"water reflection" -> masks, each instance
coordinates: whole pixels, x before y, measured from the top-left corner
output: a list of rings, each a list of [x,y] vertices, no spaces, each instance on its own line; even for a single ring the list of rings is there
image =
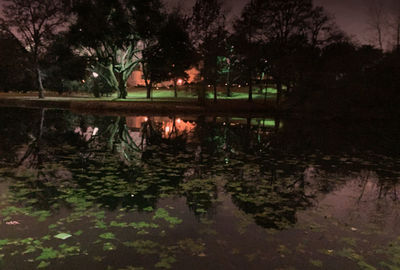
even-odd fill
[[[341,152],[323,150],[317,142],[308,143],[302,135],[296,140],[287,140],[302,133],[302,129],[289,129],[295,125],[277,120],[223,117],[156,117],[152,116],[106,117],[75,115],[68,112],[42,110],[36,113],[36,119],[22,126],[23,119],[14,120],[32,114],[5,111],[0,117],[8,123],[6,128],[2,126],[12,138],[0,133],[4,139],[0,146],[2,153],[0,157],[0,178],[7,184],[9,195],[0,204],[0,210],[5,222],[17,221],[22,222],[34,217],[42,221],[53,218],[52,228],[58,232],[72,232],[71,226],[85,220],[88,231],[105,230],[113,235],[118,232],[113,229],[134,228],[151,239],[167,230],[158,220],[162,220],[172,227],[196,220],[198,226],[208,225],[219,220],[228,231],[232,230],[237,218],[230,222],[222,220],[240,212],[258,228],[276,229],[286,232],[293,228],[304,228],[308,232],[311,222],[313,227],[317,219],[320,224],[328,223],[327,230],[343,230],[338,224],[350,224],[356,231],[374,225],[374,229],[398,231],[398,162],[395,155],[372,154],[368,148]],[[202,245],[193,247],[197,242],[191,240],[190,244],[194,254],[203,254]],[[147,220],[133,220],[131,213],[138,213]],[[155,235],[149,232],[153,230],[159,229]],[[38,226],[34,221],[30,221],[32,226]],[[317,218],[312,215],[321,211]],[[21,128],[30,131],[21,133]],[[208,233],[212,234],[213,230],[208,228]],[[109,245],[102,248],[113,248]]]
[[[69,130],[53,128],[51,120],[45,121],[45,110],[42,110],[36,136],[29,136],[31,140],[27,146],[21,145],[16,166],[37,170],[35,181],[53,181],[52,177],[59,179],[72,180],[96,201],[109,208],[115,209],[119,204],[125,207],[140,208],[155,207],[159,198],[176,194],[185,197],[189,208],[197,215],[208,213],[212,208],[215,212],[219,192],[228,192],[236,205],[245,212],[253,217],[257,224],[269,228],[284,228],[296,223],[296,210],[312,206],[319,194],[326,194],[338,188],[341,182],[325,181],[326,175],[319,176],[317,168],[290,157],[282,156],[276,160],[276,135],[283,126],[280,121],[268,119],[222,118],[200,118],[195,121],[179,117],[157,117],[143,116],[110,118],[107,122],[63,113],[64,120],[72,125]],[[397,200],[396,185],[388,187],[388,183],[380,183],[378,199],[388,194]],[[45,144],[56,137],[62,141],[62,137],[68,138],[60,149],[55,149]],[[359,183],[363,188],[359,200],[363,199],[370,184],[369,177]],[[53,158],[54,163],[46,159],[47,165],[54,168],[43,170],[43,153]],[[53,186],[44,194],[55,194]],[[49,196],[37,195],[45,201]],[[290,164],[290,171],[286,168],[285,163]],[[44,130],[46,139],[42,140]]]

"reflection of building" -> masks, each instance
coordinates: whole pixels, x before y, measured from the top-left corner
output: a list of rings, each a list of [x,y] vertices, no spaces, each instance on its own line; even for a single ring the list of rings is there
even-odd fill
[[[185,133],[190,133],[197,125],[188,121],[185,121],[179,118],[157,117],[133,116],[135,117],[126,117],[126,122],[128,127],[133,131],[140,131],[144,122],[151,121],[161,126],[163,137],[172,137],[177,135],[181,135]]]
[[[137,86],[145,86],[145,80],[144,82],[143,72],[140,70],[134,70],[132,74],[128,80],[128,86],[134,87]],[[187,82],[190,83],[197,82],[199,77],[200,72],[195,68],[190,69],[185,72],[187,73],[189,77],[188,76]],[[172,81],[166,81],[159,84],[158,85],[158,86],[167,87],[174,84],[173,83]]]
[[[164,132],[163,137],[167,137],[175,135],[180,135],[186,133],[190,133],[197,126],[195,125],[197,124],[186,121],[184,121],[179,118],[176,119],[171,121],[165,122],[163,122],[163,127],[162,127]]]

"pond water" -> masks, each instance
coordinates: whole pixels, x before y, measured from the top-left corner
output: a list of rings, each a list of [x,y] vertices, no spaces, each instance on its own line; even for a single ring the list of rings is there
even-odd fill
[[[397,191],[400,178],[400,125],[389,121],[339,123],[335,122],[304,123],[298,120],[197,116],[102,116],[77,114],[67,111],[36,109],[0,108],[0,269],[294,269],[400,269],[400,195]]]

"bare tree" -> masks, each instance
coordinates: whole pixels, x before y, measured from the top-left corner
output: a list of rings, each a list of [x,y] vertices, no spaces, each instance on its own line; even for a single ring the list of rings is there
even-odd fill
[[[368,0],[367,3],[367,10],[368,22],[367,22],[372,31],[374,32],[375,38],[374,38],[378,45],[379,49],[383,50],[384,48],[384,44],[386,29],[388,24],[387,17],[386,7],[383,0]]]
[[[40,66],[40,60],[54,36],[61,31],[68,18],[66,1],[60,0],[4,0],[3,9],[3,18],[0,19],[0,25],[2,29],[13,35],[30,54],[32,64],[39,88],[39,98],[44,98],[44,90],[42,82],[43,75]]]
[[[391,32],[393,33],[394,42],[394,46],[397,51],[400,51],[400,2],[397,0],[393,0],[393,8],[391,8],[390,24],[389,24]]]

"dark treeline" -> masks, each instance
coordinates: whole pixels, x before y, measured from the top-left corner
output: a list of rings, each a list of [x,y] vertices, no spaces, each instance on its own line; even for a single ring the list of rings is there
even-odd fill
[[[253,94],[269,87],[277,89],[276,106],[306,110],[353,112],[358,107],[371,110],[395,112],[399,101],[400,74],[399,47],[386,52],[369,45],[357,45],[341,31],[322,7],[315,6],[311,0],[250,0],[232,23],[226,19],[222,0],[196,0],[191,13],[186,15],[178,8],[168,8],[159,0],[45,0],[5,0],[3,7],[3,16],[0,20],[0,91],[18,91],[39,90],[39,97],[43,97],[43,88],[65,92],[79,90],[91,91],[97,96],[117,92],[119,98],[127,98],[127,82],[134,70],[141,70],[147,91],[147,98],[151,98],[156,84],[165,81],[171,81],[177,98],[177,81],[182,78],[188,84],[187,70],[195,66],[200,72],[196,87],[199,101],[204,102],[207,88],[213,89],[214,101],[217,101],[217,90],[225,89],[226,96],[231,96],[235,85],[247,85],[249,102],[253,100]]]

